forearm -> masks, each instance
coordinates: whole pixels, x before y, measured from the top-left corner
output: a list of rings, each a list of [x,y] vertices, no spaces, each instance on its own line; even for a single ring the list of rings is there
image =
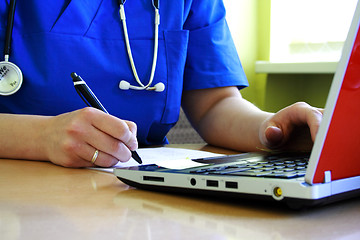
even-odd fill
[[[259,137],[259,129],[264,120],[271,116],[272,114],[264,112],[259,109],[251,103],[240,97],[235,96],[233,97],[226,98],[220,101],[204,115],[197,125],[199,133],[207,142],[213,145],[234,149],[241,151],[258,151],[267,148],[261,144]]]
[[[55,164],[68,167],[92,167],[96,166],[109,167],[115,165],[118,161],[127,162],[131,157],[131,151],[135,151],[137,148],[136,134],[137,130],[135,123],[117,118],[94,108],[87,107],[82,109],[50,117],[44,116],[0,114],[0,158],[24,159],[33,160],[43,160],[50,161]],[[97,158],[93,161],[94,152],[98,152]]]
[[[33,160],[47,160],[44,144],[46,139],[44,131],[48,117],[42,116],[23,115],[7,114],[0,114],[0,158],[24,159]]]
[[[182,106],[190,121],[194,127],[204,139],[208,143],[218,146],[235,149],[241,151],[252,151],[266,148],[260,143],[259,136],[259,129],[264,120],[273,114],[262,111],[252,104],[244,99],[235,87],[194,90],[188,91],[183,94],[183,99]]]

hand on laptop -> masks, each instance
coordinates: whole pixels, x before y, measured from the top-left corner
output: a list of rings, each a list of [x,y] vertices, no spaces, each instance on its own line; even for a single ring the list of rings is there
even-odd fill
[[[260,129],[260,139],[263,145],[271,149],[294,150],[311,150],[314,141],[322,118],[323,109],[315,108],[304,102],[299,102],[285,108],[276,113],[264,121]]]
[[[310,150],[312,146],[322,118],[322,109],[313,107],[306,103],[300,102],[287,107],[276,113],[271,113],[263,111],[242,97],[237,88],[233,87],[217,88],[185,91],[183,94],[182,106],[189,120],[206,142],[212,145],[228,148],[243,152],[252,152],[267,149],[292,150],[296,151]]]

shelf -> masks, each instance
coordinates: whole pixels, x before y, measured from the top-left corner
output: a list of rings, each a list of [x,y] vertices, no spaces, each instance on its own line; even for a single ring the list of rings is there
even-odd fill
[[[338,62],[303,62],[283,63],[263,61],[257,61],[255,65],[255,73],[280,74],[334,74],[336,70]]]

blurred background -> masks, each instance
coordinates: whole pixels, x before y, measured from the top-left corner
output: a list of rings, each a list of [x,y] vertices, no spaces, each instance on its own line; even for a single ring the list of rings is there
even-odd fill
[[[357,0],[223,0],[227,11],[227,19],[237,50],[250,85],[251,86],[241,91],[243,97],[265,111],[276,112],[282,108],[298,101],[304,101],[316,107],[324,107],[326,102],[328,92],[341,55],[342,47],[347,35],[356,5]],[[179,121],[168,135],[169,143],[202,143],[203,141],[191,127],[183,113],[181,113]]]

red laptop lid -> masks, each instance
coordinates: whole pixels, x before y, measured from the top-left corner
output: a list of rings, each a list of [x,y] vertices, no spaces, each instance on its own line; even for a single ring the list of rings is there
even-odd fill
[[[341,61],[346,61],[344,69],[340,69],[342,73],[339,77],[343,77],[341,86],[331,119],[319,158],[314,176],[313,175],[312,183],[319,183],[324,182],[325,172],[331,170],[331,180],[336,180],[360,175],[360,44],[359,19],[358,15],[360,14],[359,9],[356,10],[347,41],[348,46],[344,46],[343,57]],[[334,81],[338,81],[335,74]],[[346,51],[351,53],[344,53]]]

